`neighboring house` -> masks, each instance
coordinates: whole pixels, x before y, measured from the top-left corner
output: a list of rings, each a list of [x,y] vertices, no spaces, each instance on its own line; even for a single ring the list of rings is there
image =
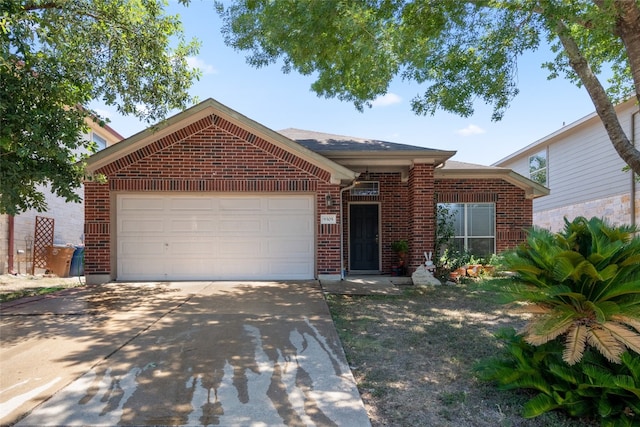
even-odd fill
[[[84,203],[70,203],[51,193],[48,187],[42,185],[39,189],[44,193],[48,208],[47,212],[38,212],[33,209],[12,217],[8,215],[0,215],[0,274],[11,272],[30,272],[30,264],[26,261],[31,259],[31,254],[27,255],[27,251],[32,251],[36,216],[54,218],[54,244],[65,245],[78,245],[83,243],[84,227]],[[85,137],[96,142],[99,151],[123,139],[117,132],[108,126],[101,127],[91,119],[85,119],[90,129]],[[82,187],[78,191],[81,196],[84,189]]]
[[[496,166],[509,168],[550,188],[550,195],[533,202],[533,224],[556,232],[564,227],[564,218],[571,220],[578,216],[591,217],[595,216],[605,218],[613,224],[637,224],[640,219],[640,196],[638,190],[639,186],[632,173],[623,171],[625,164],[614,149],[599,117],[593,113],[529,145],[494,164]],[[640,121],[637,100],[633,98],[617,106],[616,110],[621,124],[629,139],[637,146],[640,135]]]
[[[505,168],[481,166],[449,161],[455,152],[288,129],[279,134],[213,100],[209,99],[151,128],[93,155],[88,162],[88,174],[104,174],[108,183],[85,182],[85,274],[89,285],[115,280],[203,280],[340,278],[342,273],[388,273],[397,260],[390,246],[395,240],[408,239],[410,247],[409,266],[413,269],[425,261],[423,253],[434,249],[436,203],[455,203],[465,215],[464,235],[458,237],[471,244],[477,237],[497,252],[523,241],[523,229],[532,226],[532,200],[547,193],[544,187]]]

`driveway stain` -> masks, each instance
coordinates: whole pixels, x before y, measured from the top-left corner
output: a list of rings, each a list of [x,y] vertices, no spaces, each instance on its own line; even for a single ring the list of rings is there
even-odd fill
[[[159,292],[147,293],[138,305],[127,300],[125,314],[119,310],[117,298],[111,294],[107,300],[114,311],[100,330],[113,332],[120,342],[105,346],[109,337],[100,337],[97,342],[105,354],[74,380],[68,381],[61,387],[47,386],[55,391],[18,422],[17,426],[38,425],[164,425],[233,426],[371,426],[320,291],[313,287],[278,283],[247,286],[200,285],[199,292],[185,297],[184,291],[164,294],[164,304],[153,298]],[[68,365],[79,355],[58,356]],[[134,328],[123,334],[129,317]]]

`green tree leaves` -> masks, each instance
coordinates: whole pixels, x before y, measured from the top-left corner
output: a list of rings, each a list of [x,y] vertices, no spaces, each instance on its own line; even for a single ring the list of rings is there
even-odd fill
[[[225,22],[224,31],[227,43],[237,49],[249,51],[248,63],[258,67],[282,60],[285,73],[294,70],[306,75],[315,74],[316,80],[311,87],[319,95],[352,102],[360,110],[378,96],[386,93],[391,80],[397,76],[420,83],[425,89],[412,100],[412,110],[418,114],[433,114],[438,108],[464,116],[474,114],[474,102],[481,100],[493,107],[493,120],[499,120],[518,91],[518,60],[525,52],[537,49],[541,43],[550,43],[557,56],[544,65],[549,71],[550,78],[563,77],[587,89],[617,151],[636,173],[640,173],[640,153],[629,141],[618,121],[613,105],[634,92],[640,101],[640,4],[636,1],[618,1],[606,0],[571,2],[551,0],[498,0],[476,1],[448,0],[364,0],[352,1],[330,0],[236,0],[231,5],[218,1],[217,8]],[[608,82],[600,82],[602,69],[608,71]]]
[[[136,116],[148,122],[158,121],[173,109],[184,109],[193,101],[187,90],[198,74],[187,66],[187,57],[197,52],[198,42],[184,40],[178,17],[164,14],[166,3],[160,0],[64,0],[57,1],[20,0],[1,0],[0,35],[0,169],[0,213],[14,214],[32,208],[42,211],[46,208],[40,185],[48,185],[54,193],[71,201],[80,200],[75,190],[81,185],[83,167],[78,163],[92,145],[83,138],[86,117],[100,117],[80,107],[95,99],[116,106],[119,112]]]

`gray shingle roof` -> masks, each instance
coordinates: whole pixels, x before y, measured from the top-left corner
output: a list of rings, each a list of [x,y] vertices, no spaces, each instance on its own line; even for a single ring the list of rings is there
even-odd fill
[[[440,151],[433,149],[372,139],[368,139],[317,132],[298,129],[290,128],[278,131],[282,135],[299,143],[305,147],[317,153],[340,151],[414,151],[435,152]]]

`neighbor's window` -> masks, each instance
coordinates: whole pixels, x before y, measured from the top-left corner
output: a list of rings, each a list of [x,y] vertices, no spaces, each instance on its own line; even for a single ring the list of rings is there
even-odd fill
[[[95,142],[98,151],[102,150],[102,149],[106,148],[107,144],[107,140],[98,135],[94,132],[92,132],[92,141]]]
[[[467,251],[476,256],[481,257],[488,257],[495,252],[495,204],[491,203],[468,203],[464,204],[442,204],[452,213],[454,229],[455,229],[453,247],[459,251]]]
[[[350,193],[353,196],[379,196],[379,181],[361,181],[357,182],[353,188],[351,188]]]
[[[547,152],[548,151],[544,150],[534,155],[529,157],[529,175],[530,179],[542,185],[547,186],[548,182],[547,175]]]

